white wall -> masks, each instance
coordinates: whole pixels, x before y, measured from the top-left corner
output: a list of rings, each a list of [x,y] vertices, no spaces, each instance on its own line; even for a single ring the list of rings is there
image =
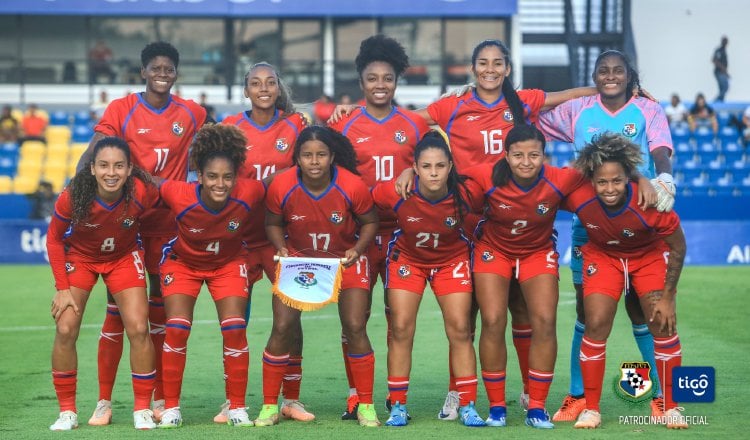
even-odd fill
[[[711,61],[713,50],[719,46],[722,34],[729,38],[727,49],[730,79],[730,85],[726,101],[750,101],[750,4],[744,0],[633,0],[632,11],[633,30],[636,44],[641,83],[647,90],[660,100],[668,100],[671,93],[676,92],[687,102],[692,102],[697,92],[703,92],[709,101],[713,101],[718,92]]]

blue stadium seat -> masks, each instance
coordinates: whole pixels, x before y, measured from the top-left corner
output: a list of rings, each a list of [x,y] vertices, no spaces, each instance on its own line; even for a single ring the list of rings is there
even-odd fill
[[[736,127],[730,126],[726,126],[721,128],[720,128],[718,137],[720,141],[722,146],[732,143],[736,143],[739,139],[739,133]]]
[[[66,126],[70,124],[70,116],[67,112],[62,110],[58,110],[53,112],[49,114],[49,124],[57,126]]]
[[[78,126],[79,125],[85,125],[90,124],[91,121],[89,112],[87,111],[79,111],[74,114],[74,122],[73,120],[74,125]]]
[[[721,110],[716,113],[717,120],[719,125],[719,130],[722,130],[725,126],[726,128],[731,117],[731,113],[729,111],[725,110]]]
[[[674,142],[673,140],[673,147],[676,152],[681,153],[691,153],[694,151],[694,147],[686,140],[687,141]]]
[[[713,143],[715,136],[711,129],[705,126],[698,126],[693,134],[693,138],[697,146],[701,146],[707,143]]]
[[[72,140],[75,143],[85,143],[90,141],[94,133],[92,128],[87,124],[80,125],[76,125],[73,127]]]
[[[702,150],[697,151],[697,156],[702,167],[706,168],[707,167],[715,168],[721,165],[721,156],[719,152],[715,150]]]
[[[671,129],[672,141],[673,139],[673,144],[685,143],[689,142],[690,138],[690,132],[688,128],[684,126],[676,126]]]
[[[698,168],[688,168],[686,169],[681,169],[680,174],[680,183],[684,185],[691,186],[695,185],[695,183],[700,181],[699,185],[702,184],[703,171]]]
[[[710,184],[718,184],[719,180],[727,176],[727,172],[725,168],[719,168],[717,169],[705,169],[704,174]]]

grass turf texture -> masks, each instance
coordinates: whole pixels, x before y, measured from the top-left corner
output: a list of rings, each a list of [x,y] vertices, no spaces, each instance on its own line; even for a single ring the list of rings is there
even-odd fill
[[[51,274],[47,266],[0,266],[4,290],[0,298],[0,348],[0,438],[14,439],[71,438],[210,438],[308,438],[312,439],[351,438],[494,438],[507,435],[531,438],[556,438],[667,437],[666,427],[618,424],[618,416],[649,414],[648,403],[633,406],[615,397],[611,384],[621,362],[640,359],[622,305],[608,344],[608,361],[602,400],[603,427],[595,431],[575,431],[570,423],[558,423],[553,431],[542,432],[523,426],[524,414],[517,404],[521,383],[508,328],[508,427],[475,429],[436,419],[447,389],[447,346],[440,313],[432,293],[426,293],[420,313],[415,342],[408,408],[413,419],[407,427],[366,429],[352,421],[340,421],[347,393],[339,340],[340,329],[335,305],[303,316],[305,342],[301,399],[318,418],[310,424],[283,420],[279,426],[266,428],[237,428],[211,423],[224,397],[220,334],[214,306],[205,290],[198,300],[189,348],[181,405],[185,424],[179,431],[136,432],[132,425],[132,398],[127,343],[121,362],[113,399],[113,424],[105,427],[90,427],[86,423],[97,401],[96,360],[97,337],[105,311],[105,298],[102,282],[97,285],[89,301],[78,343],[79,367],[77,400],[80,428],[71,434],[49,432],[47,427],[56,419],[58,408],[51,380],[49,359],[55,329],[48,308],[54,291]],[[743,438],[744,404],[750,333],[743,304],[750,292],[748,267],[688,267],[683,273],[679,288],[678,327],[683,347],[683,366],[715,366],[717,378],[716,401],[711,404],[687,404],[686,414],[704,416],[709,424],[672,434],[685,438],[708,437]],[[250,418],[256,417],[262,402],[261,354],[271,328],[270,285],[264,280],[255,286],[252,317],[248,330],[251,358],[248,398]],[[567,391],[570,342],[574,317],[574,301],[568,268],[561,268],[561,293],[558,320],[559,354],[547,409],[552,415]],[[386,390],[385,326],[382,309],[382,288],[377,286],[368,330],[376,353],[375,401],[382,423],[388,418],[383,406]],[[481,382],[477,406],[480,415],[487,417],[487,403]]]

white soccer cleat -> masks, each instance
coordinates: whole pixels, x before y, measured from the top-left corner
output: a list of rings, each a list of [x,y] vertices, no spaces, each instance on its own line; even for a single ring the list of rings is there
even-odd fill
[[[688,429],[689,426],[685,417],[681,412],[682,408],[676,407],[671,409],[670,409],[665,412],[666,422],[666,427],[669,429]]]
[[[163,429],[171,429],[181,427],[183,422],[181,415],[180,408],[178,407],[174,407],[165,410],[162,414],[161,420],[158,425],[158,428]]]
[[[234,409],[228,409],[228,424],[232,426],[243,427],[249,427],[254,426],[254,422],[250,419],[248,414],[245,408],[238,408]]]
[[[458,419],[459,415],[458,411],[459,409],[459,395],[457,391],[449,391],[445,399],[444,404],[441,410],[438,415],[438,420],[454,420]]]
[[[157,425],[154,420],[153,413],[150,409],[145,409],[141,410],[135,411],[133,413],[134,426],[136,430],[148,430],[155,429]]]
[[[229,423],[229,417],[228,415],[230,402],[227,399],[220,407],[220,411],[215,417],[214,415],[213,422],[221,424],[225,424]]]
[[[579,429],[595,429],[600,427],[601,423],[601,416],[599,412],[595,410],[584,409],[579,416],[575,424],[574,423],[574,428]]]
[[[98,401],[94,412],[91,417],[88,421],[88,424],[94,426],[102,426],[107,425],[111,423],[112,414],[111,407],[111,401],[102,399]]]
[[[49,428],[50,430],[55,431],[63,431],[75,429],[78,427],[77,414],[72,411],[64,411],[59,414],[58,418]]]

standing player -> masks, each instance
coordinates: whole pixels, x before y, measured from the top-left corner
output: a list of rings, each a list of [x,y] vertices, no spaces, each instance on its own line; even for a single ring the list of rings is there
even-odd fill
[[[396,40],[378,34],[362,41],[355,63],[364,97],[365,105],[354,110],[347,116],[330,126],[350,139],[359,160],[357,170],[368,187],[372,188],[379,182],[391,181],[413,163],[415,145],[429,129],[423,119],[415,113],[397,106],[393,102],[398,80],[408,66],[408,58],[403,47]],[[379,229],[367,252],[370,268],[371,288],[376,284],[378,275],[385,281],[386,244],[397,226],[395,215],[390,209],[379,209]],[[342,346],[350,389],[346,410],[341,419],[357,419],[357,395],[346,354],[348,350],[346,339],[342,334]],[[385,314],[388,326],[387,340],[389,345],[391,340],[390,309],[385,295]]]
[[[223,119],[222,123],[236,126],[242,130],[248,141],[245,161],[238,176],[260,180],[292,166],[293,162],[292,151],[298,135],[306,125],[305,117],[296,112],[291,100],[290,91],[274,67],[268,63],[262,62],[252,66],[245,75],[244,84],[244,93],[251,103],[251,109]],[[266,238],[263,215],[255,215],[246,229],[244,239],[248,248],[247,264],[250,293],[251,298],[253,284],[262,278],[264,272],[272,283],[275,278],[274,247]],[[290,361],[283,381],[282,390],[284,397],[281,407],[282,416],[302,421],[312,421],[316,416],[305,409],[299,398],[302,375],[302,330],[301,323],[294,337],[295,342],[290,352]],[[220,413],[213,420],[218,423],[226,423],[228,406],[225,402]],[[249,321],[250,300],[245,318]]]
[[[96,128],[88,149],[79,162],[79,168],[85,166],[97,141],[105,136],[117,136],[126,140],[131,147],[133,163],[155,176],[168,179],[183,181],[187,180],[188,170],[188,150],[196,132],[206,121],[206,111],[198,104],[169,93],[177,78],[177,68],[179,64],[179,52],[167,42],[154,42],[145,46],[141,53],[141,76],[146,82],[146,90],[110,102]],[[176,225],[167,208],[160,204],[146,213],[141,225],[141,231],[145,252],[145,264],[149,277],[149,315],[151,339],[157,352],[161,351],[165,333],[165,317],[158,272],[158,264],[161,257],[161,246],[175,235]],[[88,424],[95,425],[105,425],[111,422],[111,395],[122,350],[123,323],[116,303],[109,296],[106,314],[99,341],[98,367],[99,371],[99,402]],[[153,406],[155,417],[159,419],[164,408],[161,375],[161,356],[156,356],[157,372]]]
[[[160,271],[166,311],[166,335],[163,348],[164,393],[166,407],[159,428],[175,428],[183,425],[179,402],[195,303],[202,286],[206,284],[215,303],[220,324],[223,341],[223,357],[226,397],[229,401],[228,424],[235,426],[252,426],[245,403],[249,358],[245,314],[248,298],[246,259],[246,250],[241,239],[242,230],[261,207],[264,194],[263,184],[256,180],[238,178],[238,172],[245,160],[246,139],[239,129],[225,125],[212,125],[201,128],[191,148],[191,162],[196,166],[198,182],[194,183],[166,180],[160,184],[160,195],[177,220],[178,233],[165,247]]]
[[[598,136],[581,150],[575,166],[592,181],[592,185],[584,185],[574,192],[566,202],[567,208],[577,214],[580,220],[588,226],[590,242],[582,246],[585,273],[583,279],[583,304],[587,321],[579,356],[583,378],[586,407],[575,424],[575,428],[598,428],[602,422],[599,408],[606,357],[606,341],[611,331],[621,293],[632,285],[637,293],[641,307],[649,318],[648,327],[654,339],[657,371],[663,388],[664,407],[667,429],[688,428],[684,419],[672,398],[672,369],[681,364],[681,345],[676,330],[676,289],[686,253],[686,242],[676,212],[662,213],[652,209],[643,211],[636,204],[637,184],[627,182],[643,161],[641,147],[618,134],[605,133]]]
[[[460,406],[461,422],[467,426],[485,426],[474,407],[477,393],[476,358],[471,337],[470,312],[472,301],[472,280],[469,259],[471,245],[463,230],[465,216],[472,211],[481,211],[482,205],[479,196],[476,203],[471,203],[471,195],[454,168],[449,148],[443,137],[437,132],[430,132],[417,144],[413,164],[416,174],[414,195],[405,201],[395,191],[394,182],[379,183],[371,192],[379,208],[396,211],[399,227],[388,247],[387,272],[385,284],[392,315],[393,337],[388,349],[388,382],[391,411],[386,426],[404,426],[409,422],[406,407],[413,344],[418,311],[425,285],[429,282],[441,309],[450,346],[451,369],[456,375],[456,382],[461,399]]]
[[[154,386],[154,349],[148,337],[148,306],[145,293],[145,272],[137,242],[138,224],[146,209],[156,202],[155,189],[148,191],[149,176],[131,163],[129,146],[121,138],[107,137],[99,140],[93,147],[91,162],[79,171],[57,200],[47,236],[47,249],[57,291],[50,310],[57,326],[52,355],[52,377],[61,412],[57,421],[51,426],[50,430],[69,430],[77,428],[76,390],[77,382],[77,360],[76,343],[89,294],[100,274],[121,311],[130,346],[130,356],[134,397],[134,423],[136,429],[153,429],[155,425],[149,405]]]
[[[645,160],[638,170],[643,176],[652,177],[658,175],[655,187],[663,200],[659,206],[660,210],[671,209],[675,195],[670,158],[672,151],[672,144],[668,121],[661,106],[657,103],[645,98],[633,96],[633,91],[640,88],[639,75],[623,53],[616,51],[604,51],[597,59],[592,77],[598,91],[597,95],[575,99],[564,103],[552,110],[541,114],[539,120],[540,127],[548,137],[574,143],[575,148],[580,149],[597,134],[604,132],[621,133],[640,146],[641,152]],[[580,365],[577,359],[585,327],[585,316],[583,303],[581,246],[587,242],[586,227],[574,216],[573,225],[573,251],[571,257],[571,266],[576,293],[577,315],[571,350],[571,381],[569,393],[553,417],[553,421],[574,421],[585,406]],[[654,344],[636,295],[626,293],[626,308],[631,320],[635,339],[643,358],[649,362],[653,371],[655,367]],[[663,414],[663,399],[657,396],[652,403],[652,415],[657,416]]]
[[[356,174],[356,156],[349,140],[333,130],[313,125],[302,131],[295,145],[294,156],[296,166],[276,176],[269,187],[266,202],[266,229],[268,237],[280,256],[299,255],[310,257],[334,256],[345,259],[345,267],[338,304],[342,330],[349,342],[347,353],[359,402],[357,414],[361,426],[376,426],[380,425],[372,401],[375,357],[366,330],[370,283],[366,251],[377,230],[377,214],[367,187]],[[281,383],[289,362],[291,330],[297,327],[301,312],[286,305],[275,295],[273,301],[274,323],[263,357],[263,383],[264,405],[255,422],[256,426],[268,426],[277,424],[279,419],[277,402]]]

